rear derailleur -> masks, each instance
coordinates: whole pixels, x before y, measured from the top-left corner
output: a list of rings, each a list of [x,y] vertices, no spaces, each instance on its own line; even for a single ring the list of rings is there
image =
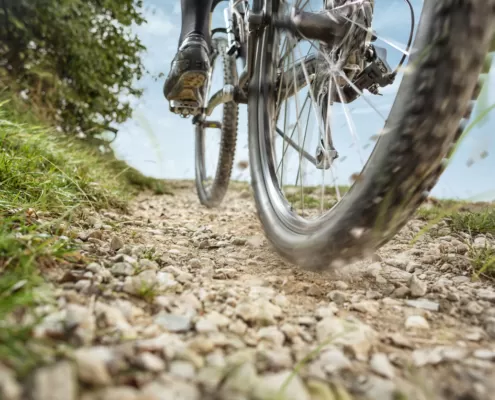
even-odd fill
[[[342,89],[345,104],[346,103],[351,103],[361,95],[365,89],[375,95],[381,95],[379,89],[395,83],[396,72],[392,70],[386,59],[387,53],[386,49],[369,44],[365,52],[365,58],[364,60],[366,64],[365,68],[353,79],[352,84],[348,83]],[[341,99],[335,98],[335,102],[340,102]]]

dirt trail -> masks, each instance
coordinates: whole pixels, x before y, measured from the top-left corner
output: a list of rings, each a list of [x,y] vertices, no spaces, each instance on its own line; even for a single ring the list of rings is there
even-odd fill
[[[0,371],[0,398],[15,400],[29,395],[35,400],[185,400],[208,399],[243,400],[424,399],[493,399],[495,388],[495,289],[489,281],[472,281],[466,267],[467,241],[476,246],[495,245],[493,238],[455,236],[442,224],[411,246],[411,240],[425,223],[414,219],[393,240],[370,259],[342,270],[320,275],[302,271],[282,261],[263,237],[248,190],[231,190],[220,209],[210,210],[200,207],[190,182],[175,189],[175,196],[143,196],[134,202],[131,216],[107,212],[87,217],[80,233],[85,252],[96,260],[82,270],[60,271],[53,286],[56,302],[43,308],[45,319],[36,329],[36,336],[57,338],[58,363],[38,369],[21,388],[6,371]],[[290,375],[295,366],[299,374]]]

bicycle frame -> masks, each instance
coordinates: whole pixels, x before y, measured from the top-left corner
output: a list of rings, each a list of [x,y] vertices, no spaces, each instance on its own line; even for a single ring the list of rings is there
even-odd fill
[[[214,0],[212,11],[222,2],[229,1],[229,6],[224,10],[225,28],[215,29],[212,34],[218,31],[227,34],[227,54],[241,60],[243,69],[233,85],[227,85],[209,98],[203,116],[209,117],[217,106],[233,101],[239,104],[248,104],[248,84],[253,75],[254,64],[256,55],[256,42],[266,26],[271,25],[278,29],[290,32],[295,39],[317,40],[331,46],[341,43],[352,27],[351,14],[346,15],[347,10],[352,10],[342,6],[337,9],[318,13],[304,12],[293,9],[290,16],[267,15],[266,10],[255,12],[249,8],[249,0]],[[366,68],[357,75],[354,80],[342,88],[343,97],[330,94],[332,102],[353,102],[365,88],[372,93],[378,94],[378,87],[386,87],[394,82],[397,71],[392,71],[386,60],[386,51],[370,45]],[[295,62],[277,78],[290,84],[276,86],[285,88],[285,92],[280,93],[279,98],[286,99],[305,87],[316,74],[317,60],[314,55]],[[331,162],[328,157],[333,157],[330,152],[336,152],[333,146],[329,129],[317,150],[316,157],[312,157],[289,140],[284,132],[276,132],[319,169],[329,169]],[[254,0],[258,8],[263,0]],[[199,120],[194,119],[193,124]],[[372,8],[368,13],[373,13]]]
[[[249,8],[249,0],[216,0],[213,5],[212,11],[223,1],[228,1],[229,5],[224,11],[226,29],[221,29],[222,32],[227,33],[228,47],[227,53],[235,56],[242,61],[243,70],[238,79],[236,87],[226,87],[214,94],[209,100],[206,107],[206,115],[210,116],[214,109],[219,105],[233,100],[239,103],[247,103],[247,94],[244,89],[252,75],[255,56],[255,48],[254,43],[262,28],[270,23],[277,28],[289,31],[297,38],[320,40],[330,42],[343,38],[347,31],[345,19],[338,15],[334,15],[330,11],[326,13],[293,12],[290,17],[272,17],[252,12]],[[304,60],[305,63],[310,63],[314,60]],[[304,65],[308,69],[311,65]],[[236,37],[236,30],[239,31]]]

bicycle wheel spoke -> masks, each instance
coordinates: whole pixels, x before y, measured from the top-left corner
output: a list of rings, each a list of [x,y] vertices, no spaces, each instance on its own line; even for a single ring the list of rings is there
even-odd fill
[[[347,124],[349,128],[353,141],[354,145],[358,148],[359,157],[361,162],[361,165],[364,166],[364,160],[360,146],[359,141],[358,134],[357,136],[356,128],[352,119],[351,114],[346,104],[345,104],[341,88],[338,84],[334,74],[332,72],[331,76],[335,83],[336,89],[341,102]]]

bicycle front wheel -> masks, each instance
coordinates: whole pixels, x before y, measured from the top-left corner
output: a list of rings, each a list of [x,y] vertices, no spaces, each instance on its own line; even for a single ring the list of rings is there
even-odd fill
[[[411,9],[422,12],[411,48],[396,39],[389,39],[394,30],[400,31],[403,24],[397,20],[396,0],[379,5],[371,1],[327,0],[327,7],[343,10],[352,28],[344,40],[332,45],[296,39],[272,26],[266,27],[258,41],[255,71],[249,94],[249,143],[251,174],[258,213],[267,237],[278,251],[290,261],[307,268],[319,270],[343,265],[369,255],[386,242],[404,225],[434,186],[456,141],[460,136],[480,87],[480,79],[494,29],[495,0],[411,0]],[[408,59],[408,66],[398,70],[395,83],[384,90],[382,98],[363,92],[353,83],[366,66],[363,56],[374,40],[382,44],[396,64]],[[292,8],[316,11],[316,0],[294,1],[265,0],[265,8],[275,13],[290,13]],[[396,11],[395,17],[383,18],[386,33],[380,33],[379,15]],[[349,105],[349,87],[358,95],[355,107]],[[339,179],[336,169],[345,171],[351,180]],[[347,155],[348,148],[358,149],[357,155]],[[377,142],[374,146],[362,144],[367,139]],[[377,46],[373,49],[380,54],[386,53]]]

